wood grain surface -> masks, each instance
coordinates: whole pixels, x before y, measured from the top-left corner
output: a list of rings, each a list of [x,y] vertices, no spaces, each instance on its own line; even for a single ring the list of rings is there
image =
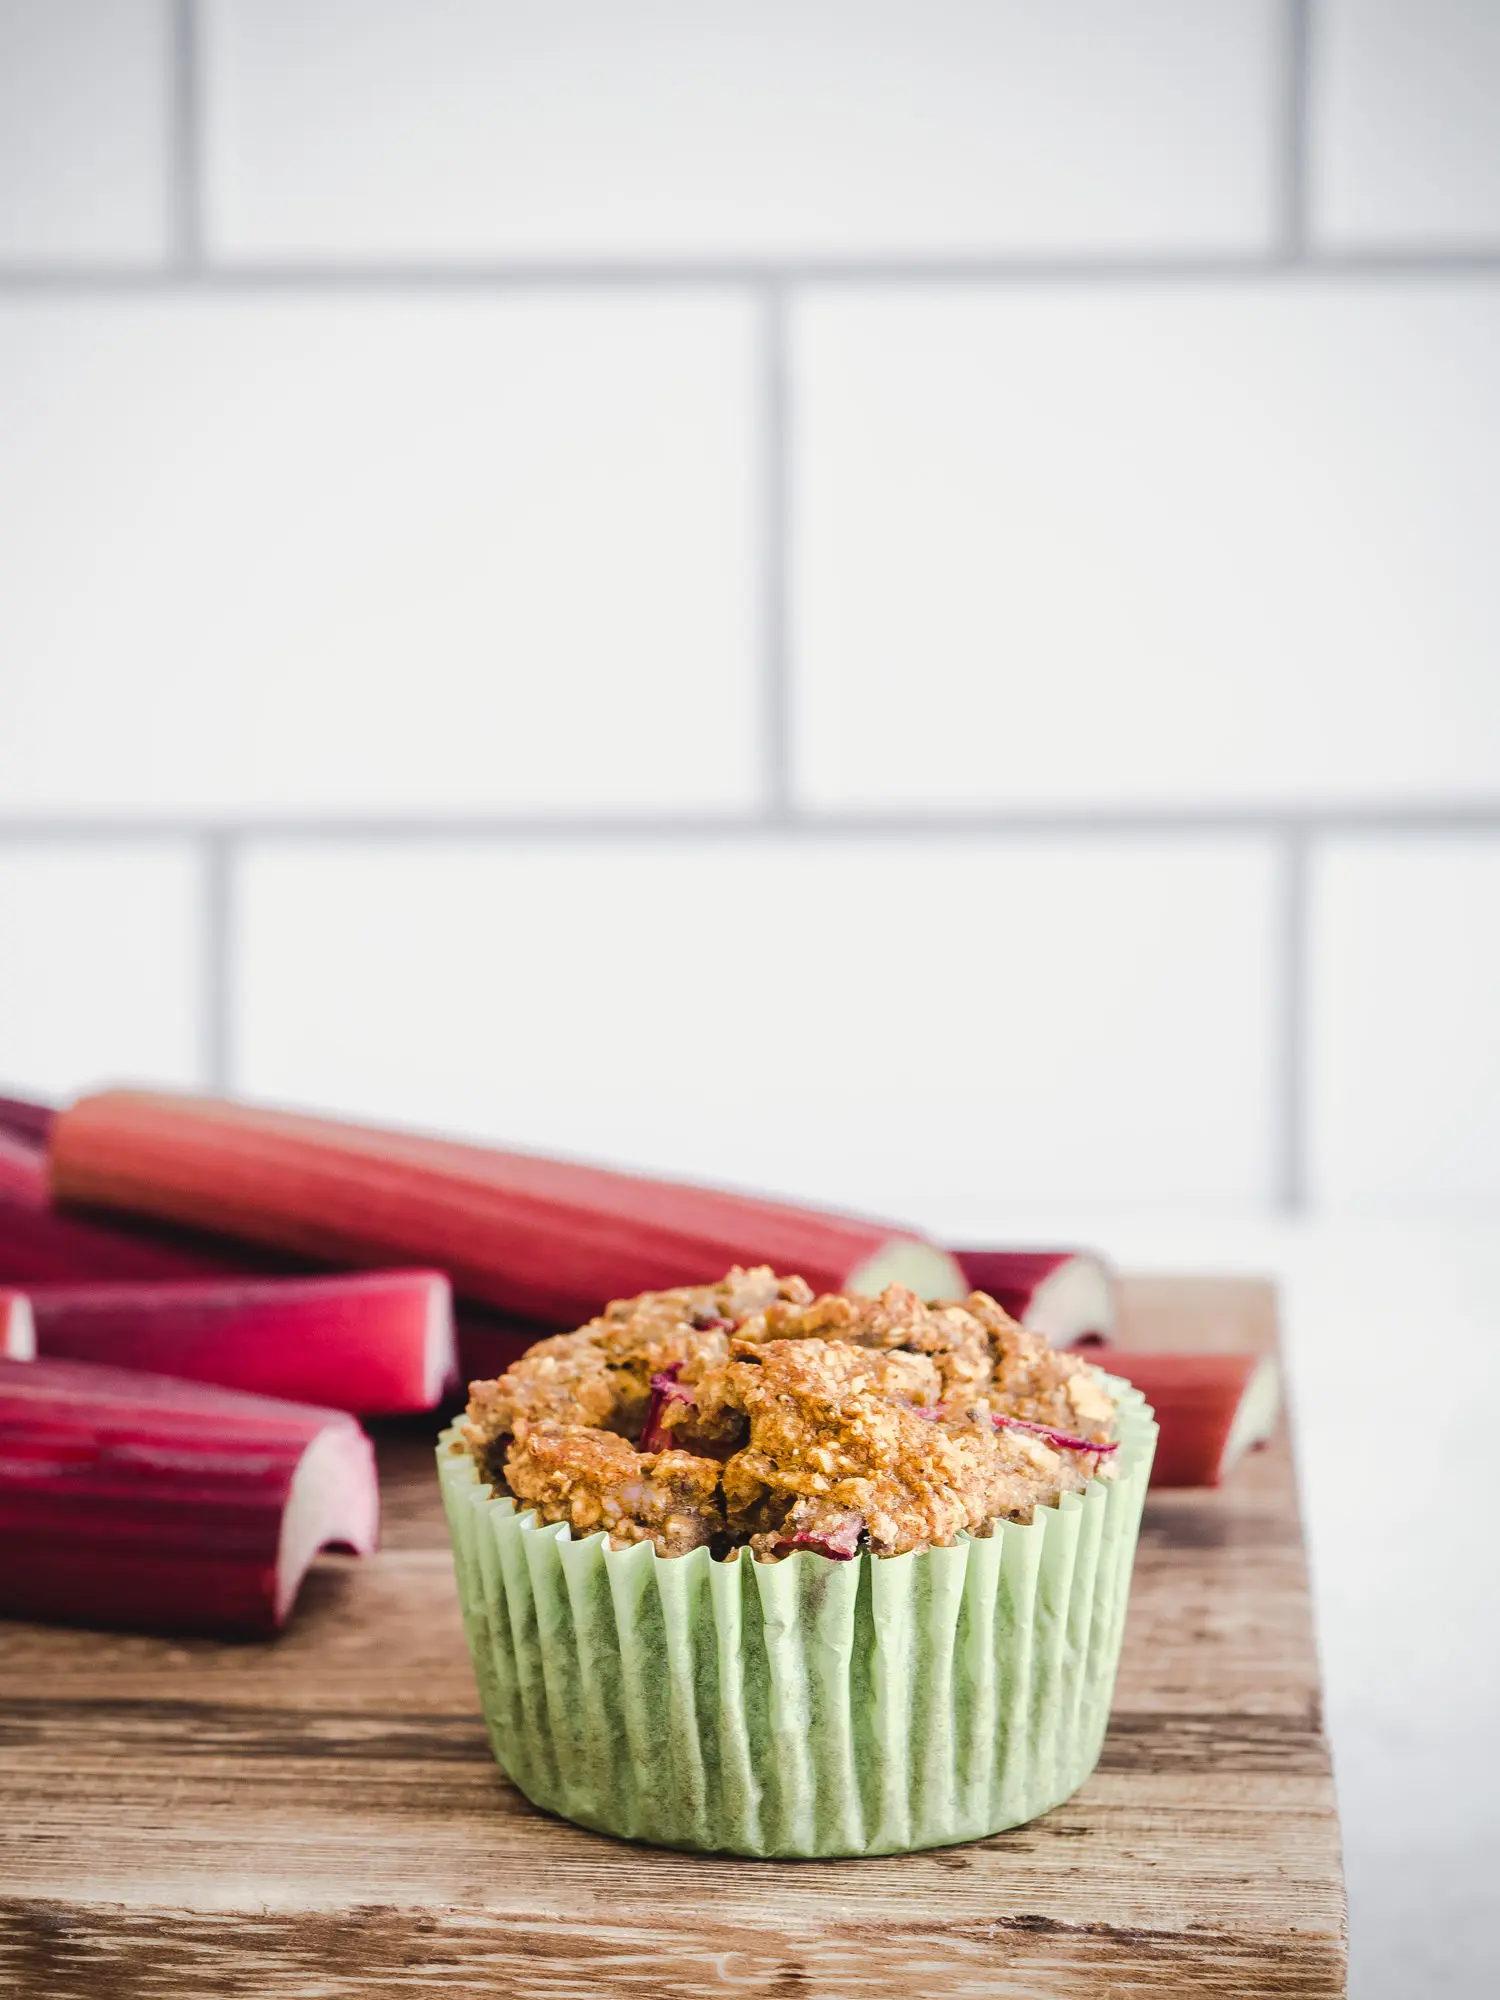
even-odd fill
[[[372,2000],[388,1994],[524,2000],[735,1994],[821,2000],[1065,2000],[1133,1995],[1333,1996],[1344,1993],[1344,1891],[1286,1426],[1217,1493],[1159,1493],[1148,1501],[1114,1717],[1099,1771],[1075,1798],[1035,1823],[980,1843],[908,1857],[796,1864],[683,1856],[620,1844],[536,1813],[491,1762],[465,1653],[426,1432],[392,1427],[381,1439],[387,1542],[377,1559],[320,1561],[289,1630],[272,1644],[228,1646],[0,1624],[0,1992],[31,2000]],[[1275,1341],[1273,1294],[1254,1281],[1134,1279],[1127,1285],[1127,1345],[1263,1347]]]

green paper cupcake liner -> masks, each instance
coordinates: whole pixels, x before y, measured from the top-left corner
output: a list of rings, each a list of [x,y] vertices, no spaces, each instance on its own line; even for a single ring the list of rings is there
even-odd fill
[[[450,1429],[437,1454],[466,1634],[494,1755],[505,1773],[534,1804],[596,1831],[669,1847],[784,1859],[874,1855],[977,1839],[1029,1820],[1071,1796],[1096,1766],[1108,1718],[1134,1552],[1157,1431],[1150,1408],[1129,1384],[1104,1378],[1119,1405],[1117,1476],[1037,1511],[1031,1524],[998,1523],[991,1537],[899,1557],[837,1562],[805,1550],[773,1564],[713,1560],[705,1548],[667,1560],[646,1543],[615,1551],[602,1532],[576,1541],[565,1524],[546,1525],[485,1485]]]

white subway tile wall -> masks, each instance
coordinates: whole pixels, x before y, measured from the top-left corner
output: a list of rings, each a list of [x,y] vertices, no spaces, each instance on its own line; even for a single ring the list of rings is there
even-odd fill
[[[1274,227],[1271,164],[1281,11],[1275,0],[1048,0],[656,0],[424,0],[210,0],[206,10],[208,228],[217,254],[272,260],[620,257],[921,256],[1013,249],[1266,249]]]
[[[1276,857],[1264,840],[941,840],[933,843],[737,838],[697,842],[462,843],[253,847],[246,860],[234,957],[242,972],[241,1080],[252,1093],[642,1164],[940,1222],[963,1203],[1002,1218],[1072,1196],[1238,1210],[1267,1204],[1276,1180],[1273,1012],[1266,989],[1274,946]]]
[[[1318,856],[1312,879],[1312,922],[1319,944],[1313,979],[1310,1041],[1312,1186],[1317,1203],[1335,1213],[1493,1215],[1500,1178],[1500,840],[1436,835],[1418,841],[1376,837],[1330,841]]]
[[[735,299],[655,295],[635,298],[251,299],[196,296],[0,301],[0,613],[11,657],[0,683],[0,791],[11,810],[267,814],[745,810],[758,784],[756,469],[749,309]]]
[[[202,1084],[201,962],[198,942],[204,887],[202,862],[189,842],[58,841],[32,845],[0,844],[0,1076],[44,1093],[68,1094],[108,1079],[124,1081],[144,1075],[187,1088]]]
[[[171,96],[170,0],[0,0],[0,265],[153,262],[165,257],[169,236],[169,119]]]
[[[794,490],[798,795],[815,811],[1085,805],[1291,806],[1494,797],[1500,792],[1500,610],[1494,563],[1500,511],[1493,456],[1500,433],[1500,286],[1094,284],[814,295],[799,314],[794,345],[799,422]]]
[[[0,863],[33,866],[84,830],[83,870],[145,833],[181,838],[205,886],[187,900],[174,1031],[139,1069],[322,1102],[939,1216],[1045,1203],[1440,1210],[1500,1205],[1500,1155],[1468,1120],[1500,915],[1483,862],[1500,848],[1500,573],[1495,572],[1500,136],[1489,113],[1498,2],[1063,0],[759,0],[160,0],[0,0]],[[0,1079],[42,1089],[116,1064],[108,982],[80,995],[75,1059],[0,1043]],[[1379,899],[1408,897],[1403,857],[1422,875],[1409,930],[1455,969],[1445,983],[1393,976],[1363,1005]],[[825,1108],[824,1138],[787,1135],[793,1096]],[[1401,1119],[1371,1119],[1373,1068]],[[875,1136],[898,1125],[924,1135],[918,1155]],[[1348,855],[1390,855],[1367,881]]]
[[[1485,1686],[1415,1642],[1401,1567],[1375,1560],[1348,1440],[1402,1420],[1405,1373],[1348,1362],[1355,1323],[1399,1346],[1408,1296],[1443,1334],[1497,1336],[1493,1288],[1371,1253],[1419,1215],[1491,1233],[1500,1205],[1500,388],[1500,0],[72,0],[0,0],[0,1086],[60,1095],[121,1077],[224,1088],[846,1201],[969,1234],[1088,1231],[1134,1257],[1262,1231],[1285,1251],[1351,1886],[1356,2000],[1496,1990],[1490,1812],[1473,1718]],[[1308,1292],[1291,1267],[1351,1228],[1362,1246]]]
[[[1333,246],[1433,246],[1500,249],[1500,142],[1497,138],[1497,108],[1500,104],[1500,4],[1495,0],[1323,0],[1314,9],[1313,61],[1321,114],[1314,129],[1312,207],[1318,237]]]

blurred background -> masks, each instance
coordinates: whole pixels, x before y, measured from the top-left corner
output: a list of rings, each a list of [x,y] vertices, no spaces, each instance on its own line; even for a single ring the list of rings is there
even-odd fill
[[[1478,1538],[1500,1339],[1500,0],[196,0],[0,0],[0,1088],[60,1096],[112,1078],[224,1089],[743,1183],[897,1214],[958,1240],[1091,1239],[1133,1265],[1264,1268],[1282,1279],[1332,1728],[1345,1816],[1358,1999],[1493,1990],[1500,1733],[1493,1710],[1496,1566]],[[1442,1411],[1415,1497],[1388,1472],[1410,1409]]]

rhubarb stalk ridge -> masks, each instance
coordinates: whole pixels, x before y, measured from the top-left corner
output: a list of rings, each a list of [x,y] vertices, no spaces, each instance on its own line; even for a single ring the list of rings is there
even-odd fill
[[[321,1547],[342,1546],[364,1555],[375,1548],[379,1522],[378,1490],[371,1442],[346,1413],[79,1362],[2,1359],[0,1374],[0,1614],[110,1628],[266,1638],[286,1619],[310,1561]]]

